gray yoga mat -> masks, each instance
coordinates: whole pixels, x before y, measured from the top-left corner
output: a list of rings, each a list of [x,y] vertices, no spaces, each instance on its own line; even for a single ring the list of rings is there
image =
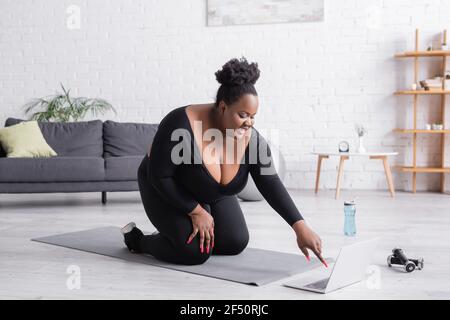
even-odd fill
[[[150,255],[130,253],[123,242],[123,236],[118,227],[105,227],[76,232],[67,233],[32,239],[34,241],[75,249],[144,264],[176,270],[246,284],[259,286],[316,268],[322,264],[316,257],[311,257],[311,262],[307,262],[304,256],[300,254],[292,254],[247,247],[240,255],[230,256],[212,255],[204,264],[188,266],[173,264],[158,260]],[[330,263],[333,259],[325,259]]]

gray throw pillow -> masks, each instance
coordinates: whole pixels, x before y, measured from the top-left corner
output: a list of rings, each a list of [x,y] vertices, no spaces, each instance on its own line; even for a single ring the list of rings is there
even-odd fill
[[[103,123],[104,157],[131,156],[144,156],[147,152],[152,142],[159,124],[122,122],[117,122],[108,120]]]

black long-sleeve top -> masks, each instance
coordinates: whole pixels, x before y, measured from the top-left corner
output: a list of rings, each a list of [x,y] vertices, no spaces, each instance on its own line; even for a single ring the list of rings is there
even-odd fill
[[[271,155],[270,149],[265,138],[252,126],[251,138],[246,149],[236,176],[227,185],[222,185],[213,178],[202,161],[186,110],[187,105],[171,110],[160,122],[150,150],[149,179],[161,197],[171,204],[187,214],[191,212],[200,203],[209,203],[226,196],[238,194],[246,185],[250,173],[259,191],[274,210],[291,226],[303,218],[283,184],[276,171]]]

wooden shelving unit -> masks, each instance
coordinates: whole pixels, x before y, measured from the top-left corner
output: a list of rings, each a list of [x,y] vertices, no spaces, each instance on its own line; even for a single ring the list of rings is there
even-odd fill
[[[414,83],[418,83],[419,79],[419,58],[424,57],[438,57],[442,58],[442,69],[443,81],[441,90],[432,90],[428,91],[420,90],[406,90],[394,92],[397,95],[411,95],[413,98],[413,129],[394,129],[394,132],[402,134],[412,134],[413,144],[413,162],[412,166],[399,166],[393,167],[401,172],[412,173],[413,180],[412,181],[413,185],[412,190],[414,194],[416,190],[417,173],[441,173],[441,192],[445,193],[445,174],[450,172],[450,167],[445,167],[445,146],[446,136],[450,131],[446,129],[445,118],[446,96],[450,94],[450,90],[446,90],[445,85],[445,74],[447,66],[447,57],[450,56],[450,51],[434,50],[436,51],[419,51],[419,31],[417,28],[415,35],[415,51],[406,52],[394,55],[397,58],[414,58]],[[441,108],[441,122],[443,125],[443,130],[422,130],[417,128],[417,122],[418,96],[429,96],[436,95],[440,96],[441,100],[440,104]],[[417,166],[417,134],[437,134],[441,136],[441,167],[421,167]],[[447,30],[444,30],[442,39],[444,43],[447,43]]]
[[[450,51],[434,50],[432,51],[415,51],[407,52],[395,55],[396,58],[418,57],[435,57],[450,56]]]
[[[427,91],[423,90],[418,90],[414,91],[410,90],[405,90],[407,91],[399,91],[394,93],[397,95],[445,95],[450,94],[450,91],[448,90],[431,90]]]
[[[404,172],[408,172],[429,173],[449,173],[450,171],[450,167],[439,168],[427,167],[411,167],[401,166],[397,166],[393,168],[395,168],[400,171]]]
[[[450,130],[431,130],[413,129],[394,129],[395,132],[400,133],[409,134],[407,133],[412,133],[431,134],[441,134],[445,133],[446,134],[450,133]]]

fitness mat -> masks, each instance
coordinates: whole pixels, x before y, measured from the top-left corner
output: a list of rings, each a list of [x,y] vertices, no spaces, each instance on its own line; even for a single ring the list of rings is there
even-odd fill
[[[203,264],[190,266],[173,264],[161,261],[149,255],[131,253],[126,247],[119,227],[111,226],[55,235],[31,239],[33,241],[45,243],[117,258],[128,261],[176,270],[240,283],[259,286],[314,269],[322,264],[316,257],[311,257],[311,262],[307,262],[304,256],[300,254],[292,254],[248,247],[238,255],[213,255]],[[329,263],[334,259],[326,259]]]

